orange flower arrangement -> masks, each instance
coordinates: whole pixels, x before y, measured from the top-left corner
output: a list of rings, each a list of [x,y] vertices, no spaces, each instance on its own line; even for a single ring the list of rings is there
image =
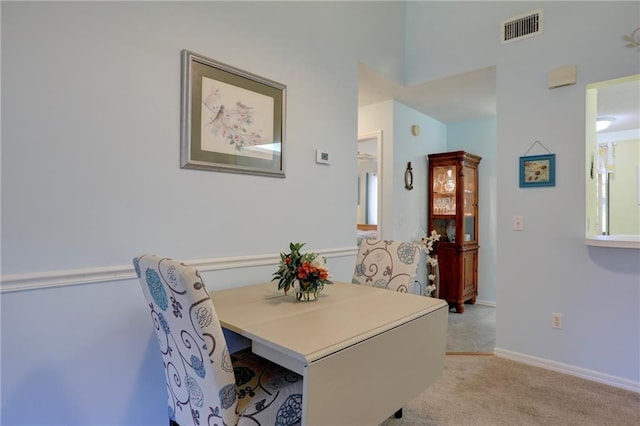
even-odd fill
[[[272,281],[279,280],[278,285],[278,290],[284,290],[285,294],[294,286],[296,281],[299,283],[299,290],[303,292],[313,292],[315,296],[321,291],[325,284],[333,284],[329,279],[329,274],[325,264],[326,259],[315,253],[301,253],[300,251],[305,243],[290,243],[290,253],[280,253],[281,258],[278,269],[274,274]]]

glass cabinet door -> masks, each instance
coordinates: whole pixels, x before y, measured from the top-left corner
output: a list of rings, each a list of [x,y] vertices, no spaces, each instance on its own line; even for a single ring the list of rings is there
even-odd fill
[[[464,219],[462,223],[463,237],[465,242],[477,240],[476,229],[477,203],[477,186],[475,169],[464,165],[463,168],[464,181],[463,196],[463,213]]]
[[[445,165],[433,167],[432,210],[431,214],[434,219],[434,227],[441,236],[441,241],[456,242],[456,190],[458,186],[456,167],[455,165]]]
[[[434,167],[433,200],[433,214],[438,215],[455,215],[456,202],[455,197],[455,190],[457,186],[455,168],[454,166],[442,166],[438,167]]]

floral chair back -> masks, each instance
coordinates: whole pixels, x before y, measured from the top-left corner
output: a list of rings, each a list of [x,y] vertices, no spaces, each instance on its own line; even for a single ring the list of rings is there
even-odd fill
[[[396,291],[422,295],[421,284],[415,280],[421,256],[422,250],[420,245],[407,242],[384,240],[363,240],[360,245],[357,257],[352,283],[377,287]]]
[[[230,355],[222,329],[211,299],[197,270],[174,260],[151,255],[143,255],[132,260],[148,305],[162,356],[166,377],[169,424],[182,426],[222,424],[226,425],[249,424],[253,425],[270,424],[293,424],[301,419],[302,387],[302,377],[248,352]]]

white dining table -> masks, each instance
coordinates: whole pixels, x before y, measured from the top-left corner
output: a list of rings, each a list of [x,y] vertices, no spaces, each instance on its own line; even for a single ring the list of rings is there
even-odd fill
[[[299,302],[291,293],[287,295],[277,289],[277,283],[260,284],[212,292],[211,296],[221,323],[227,334],[235,334],[250,343],[253,352],[303,376],[303,425],[335,426],[342,425],[377,425],[423,391],[440,376],[443,370],[446,347],[448,304],[443,300],[340,282],[325,286],[317,301]]]

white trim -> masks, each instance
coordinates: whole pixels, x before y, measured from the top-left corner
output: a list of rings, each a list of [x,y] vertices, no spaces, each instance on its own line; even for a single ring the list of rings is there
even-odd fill
[[[640,235],[590,235],[585,237],[584,241],[586,245],[599,247],[622,248],[640,249]]]
[[[480,305],[490,307],[496,308],[496,302],[494,301],[485,300],[477,299],[475,303],[476,305]]]
[[[494,348],[494,355],[503,358],[546,369],[600,383],[638,393],[640,393],[640,382],[633,381],[625,378],[606,374],[591,370],[571,365],[549,360],[498,348]]]
[[[118,266],[32,273],[7,275],[2,276],[0,282],[0,293],[50,288],[74,285],[79,285],[135,279],[136,275],[132,265]],[[280,254],[243,256],[220,258],[210,258],[191,260],[182,260],[186,264],[194,266],[201,272],[270,265],[276,265],[280,259]],[[330,258],[354,256],[358,253],[356,247],[341,248],[320,250],[314,251],[324,257]]]

